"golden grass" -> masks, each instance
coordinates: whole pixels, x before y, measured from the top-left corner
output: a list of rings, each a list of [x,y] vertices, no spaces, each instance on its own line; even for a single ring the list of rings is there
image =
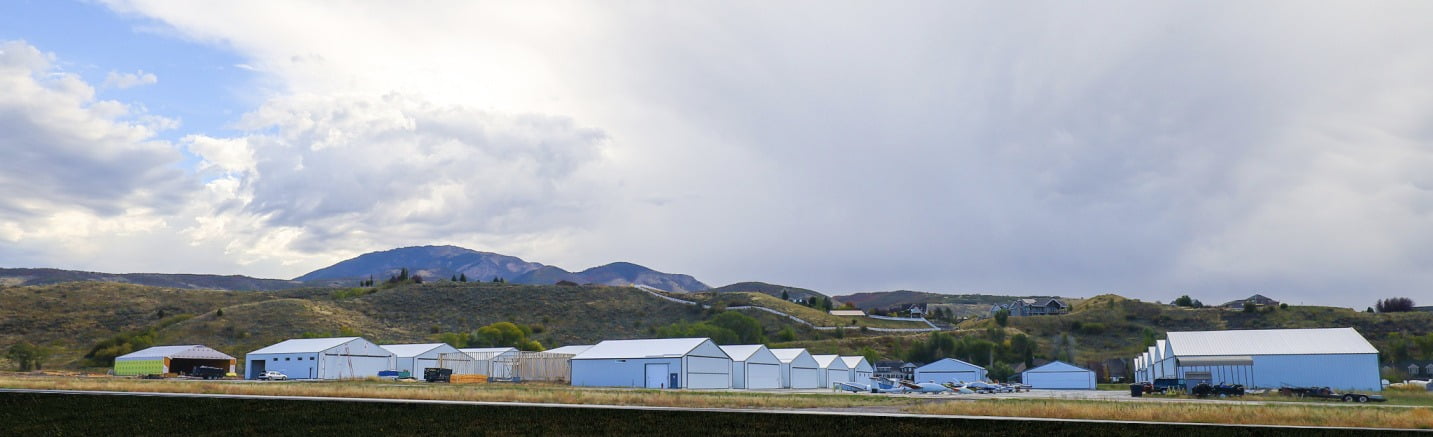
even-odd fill
[[[742,391],[676,391],[587,388],[550,384],[459,384],[397,383],[385,381],[271,382],[148,380],[106,377],[60,377],[0,376],[0,388],[219,394],[288,396],[514,402],[706,408],[794,409],[807,408],[842,408],[866,406],[897,406],[914,404],[914,400],[875,396],[746,392]]]
[[[1341,405],[1256,405],[1213,402],[1121,402],[1042,400],[982,400],[930,403],[908,407],[906,411],[922,414],[1021,417],[1205,423],[1312,426],[1331,427],[1362,427],[1416,429],[1433,429],[1433,408],[1419,407],[1384,407]]]

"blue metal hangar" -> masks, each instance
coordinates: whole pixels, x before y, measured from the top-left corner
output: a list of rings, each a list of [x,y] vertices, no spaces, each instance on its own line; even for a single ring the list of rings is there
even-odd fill
[[[1214,384],[1241,384],[1249,388],[1310,387],[1330,387],[1335,389],[1381,391],[1377,349],[1353,328],[1322,328],[1318,329],[1284,329],[1169,332],[1166,338],[1137,358],[1136,376],[1144,381],[1159,379],[1180,379],[1190,386],[1203,382]]]

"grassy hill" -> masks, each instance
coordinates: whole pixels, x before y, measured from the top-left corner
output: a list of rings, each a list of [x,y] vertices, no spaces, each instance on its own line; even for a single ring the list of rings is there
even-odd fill
[[[931,326],[920,322],[885,320],[856,316],[835,316],[824,311],[787,301],[759,292],[708,292],[699,293],[671,294],[675,297],[703,303],[709,305],[721,305],[726,307],[751,305],[768,308],[792,315],[819,326],[860,328],[866,327],[908,329],[913,328],[927,328]]]
[[[804,299],[810,297],[820,297],[826,295],[817,291],[808,289],[761,282],[741,282],[711,289],[706,291],[721,293],[742,292],[753,292],[760,293],[775,297],[780,298],[784,291],[791,299]]]
[[[238,275],[132,273],[117,274],[42,268],[0,268],[0,286],[44,285],[83,281],[122,283],[172,288],[232,290],[279,290],[305,286],[303,282],[286,280],[256,278]]]
[[[1042,296],[1014,296],[971,294],[946,294],[904,290],[879,292],[865,292],[832,297],[841,303],[849,303],[863,309],[884,309],[892,307],[898,307],[915,304],[928,304],[933,303],[981,306],[987,310],[991,304],[1002,303],[1008,303],[1015,299],[1025,297],[1044,297]]]
[[[547,347],[569,344],[589,344],[606,339],[653,337],[658,328],[680,322],[700,322],[714,315],[713,311],[660,299],[637,288],[596,286],[568,287],[489,283],[456,283],[442,282],[373,289],[306,288],[267,292],[237,292],[156,288],[125,284],[82,282],[37,286],[0,288],[0,352],[21,341],[52,346],[57,352],[48,363],[73,368],[92,345],[116,335],[155,328],[155,344],[204,344],[236,356],[280,340],[307,336],[361,335],[380,343],[426,342],[443,332],[469,332],[503,320],[533,327],[533,337]],[[805,328],[785,318],[747,312],[761,321],[764,329],[771,337],[785,327],[795,328],[803,339],[829,335]],[[785,302],[761,295],[777,305]]]
[[[235,356],[284,339],[308,336],[362,335],[380,343],[425,342],[444,332],[469,332],[501,320],[532,326],[534,339],[549,347],[613,339],[653,337],[661,326],[704,321],[719,312],[666,300],[632,287],[530,285],[443,282],[372,289],[303,288],[268,292],[239,292],[159,288],[126,284],[82,282],[20,287],[0,287],[0,352],[21,341],[52,346],[57,351],[47,365],[75,367],[89,347],[116,335],[153,329],[156,344],[205,344]],[[1167,331],[1283,328],[1354,327],[1384,352],[1398,343],[1397,337],[1433,333],[1433,313],[1370,314],[1339,308],[1297,306],[1248,312],[1212,308],[1190,309],[1104,295],[1075,302],[1072,313],[1059,316],[1011,317],[1004,328],[991,319],[969,320],[944,333],[968,348],[991,346],[1008,348],[1020,333],[1034,342],[1036,358],[1053,358],[1054,342],[1063,336],[1073,340],[1076,361],[1081,364],[1111,358],[1130,358],[1143,351],[1147,338],[1162,338]],[[671,295],[720,307],[755,305],[782,311],[823,326],[844,326],[842,333],[815,330],[777,315],[759,311],[741,312],[760,321],[767,337],[775,341],[784,329],[794,333],[796,338],[773,346],[807,347],[818,353],[856,354],[866,349],[884,357],[901,357],[929,342],[930,334],[885,334],[861,331],[860,327],[921,328],[922,323],[835,316],[759,292],[705,292]],[[1013,351],[1004,349],[979,356],[1012,362]],[[1409,354],[1422,354],[1415,344]]]

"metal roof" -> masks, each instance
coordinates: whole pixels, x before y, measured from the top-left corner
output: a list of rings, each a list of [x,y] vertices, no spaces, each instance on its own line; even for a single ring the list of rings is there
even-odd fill
[[[543,352],[550,353],[565,354],[576,355],[592,347],[592,345],[568,345],[570,346],[565,346],[547,350]]]
[[[845,365],[850,369],[858,369],[862,362],[866,362],[868,368],[870,366],[869,362],[862,356],[841,356],[840,358]]]
[[[572,359],[614,359],[637,358],[668,358],[685,356],[703,343],[712,341],[707,338],[670,338],[666,339],[610,340],[603,341],[576,355]]]
[[[380,345],[382,348],[391,352],[397,357],[403,358],[410,357],[415,357],[444,346],[449,346],[445,343],[434,343],[430,344],[408,344]]]
[[[170,358],[201,359],[226,360],[233,360],[233,357],[202,345],[176,345],[172,346],[155,346],[114,358],[120,361],[153,359]]]
[[[838,355],[811,355],[817,362],[820,367],[824,369],[850,369],[850,367],[845,364],[844,361],[840,360]],[[834,367],[839,364],[840,367]]]
[[[720,347],[733,361],[745,361],[762,348],[764,348],[764,345],[729,345]]]
[[[1365,338],[1352,328],[1326,328],[1322,329],[1287,329],[1169,332],[1167,337],[1176,357],[1202,356],[1230,356],[1334,354],[1374,354],[1379,353]]]
[[[1025,371],[1024,373],[1060,372],[1089,372],[1094,373],[1090,370],[1059,361],[1055,361]]]
[[[360,338],[361,337],[340,337],[333,338],[291,339],[250,352],[248,354],[269,354],[292,353],[312,353],[321,352],[338,346]]]
[[[783,363],[790,363],[804,353],[809,354],[805,348],[787,348],[785,349],[771,349],[770,351]]]

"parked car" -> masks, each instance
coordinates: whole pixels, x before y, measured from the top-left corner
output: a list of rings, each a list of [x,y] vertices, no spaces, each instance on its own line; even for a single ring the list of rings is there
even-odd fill
[[[258,376],[258,380],[286,380],[288,376],[282,373],[282,372],[270,370],[262,373]]]

